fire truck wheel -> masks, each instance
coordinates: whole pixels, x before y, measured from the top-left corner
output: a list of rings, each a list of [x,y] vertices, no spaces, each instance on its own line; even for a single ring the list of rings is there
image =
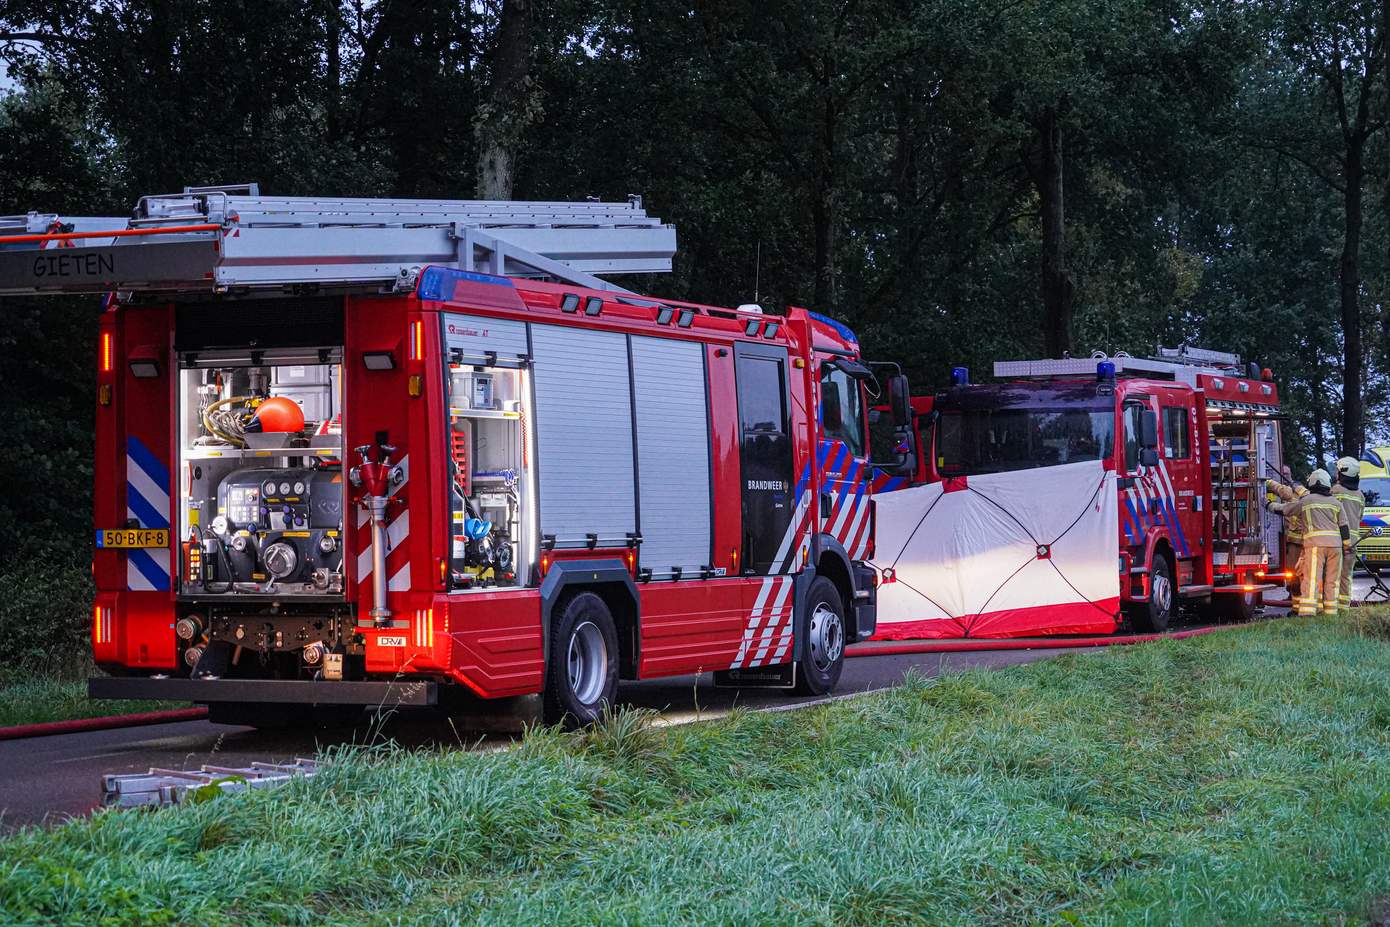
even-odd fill
[[[1222,602],[1217,617],[1221,620],[1231,622],[1248,622],[1254,620],[1261,597],[1259,592],[1243,592],[1238,594],[1229,594],[1221,596]]]
[[[1166,557],[1162,555],[1155,555],[1150,574],[1150,594],[1148,602],[1138,603],[1127,614],[1136,630],[1143,632],[1162,632],[1167,630],[1172,614],[1175,590],[1172,581],[1172,570]]]
[[[552,620],[543,703],[543,718],[546,724],[561,724],[572,729],[588,725],[602,716],[605,706],[614,702],[618,675],[618,652],[617,637],[611,613],[602,598],[591,592],[579,592],[557,603]]]
[[[816,696],[830,692],[838,682],[843,669],[846,638],[843,606],[836,586],[826,577],[818,577],[812,583],[807,596],[806,605],[809,615],[805,629],[806,637],[796,671],[795,693],[799,695]]]
[[[1212,595],[1211,605],[1204,609],[1204,617],[1208,617],[1215,621],[1254,621],[1261,599],[1258,592],[1228,592],[1223,595]]]

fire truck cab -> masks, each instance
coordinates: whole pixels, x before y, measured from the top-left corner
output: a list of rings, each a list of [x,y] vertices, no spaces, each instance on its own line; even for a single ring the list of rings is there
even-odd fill
[[[950,388],[935,396],[930,413],[917,418],[922,464],[918,477],[927,481],[1099,459],[1117,474],[1120,516],[1118,554],[1122,608],[1133,624],[1144,630],[1164,630],[1176,608],[1185,603],[1220,617],[1250,618],[1273,578],[1282,580],[1282,521],[1263,507],[1265,477],[1278,478],[1282,459],[1278,393],[1269,371],[1222,352],[1163,348],[1155,359],[1124,355],[997,362],[993,370],[1000,383],[971,384],[966,368],[953,369]]]
[[[723,309],[635,295],[594,275],[669,270],[675,232],[633,202],[577,204],[275,199],[248,188],[199,188],[140,200],[133,221],[30,215],[0,219],[0,293],[110,292],[101,316],[96,427],[94,658],[110,675],[90,680],[94,697],[186,699],[210,705],[213,719],[253,724],[293,705],[434,705],[462,691],[485,699],[541,693],[547,722],[588,723],[615,699],[616,681],[715,671],[720,682],[828,692],[838,680],[846,646],[875,631],[866,407],[876,384],[849,329],[805,310]],[[889,381],[899,421],[907,423],[907,381]]]

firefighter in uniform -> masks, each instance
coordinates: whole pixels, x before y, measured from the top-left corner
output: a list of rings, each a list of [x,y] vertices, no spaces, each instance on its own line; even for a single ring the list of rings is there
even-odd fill
[[[1303,520],[1303,554],[1299,570],[1301,581],[1299,594],[1294,598],[1295,613],[1301,616],[1336,613],[1344,547],[1350,543],[1350,532],[1342,505],[1331,496],[1331,478],[1325,470],[1317,469],[1309,475],[1306,482],[1308,493],[1291,503],[1269,503],[1270,509],[1284,514],[1295,513]]]
[[[1339,608],[1350,608],[1355,557],[1353,551],[1360,534],[1360,527],[1365,504],[1365,497],[1359,489],[1360,462],[1356,459],[1348,456],[1338,460],[1335,465],[1337,478],[1332,490],[1333,496],[1342,506],[1351,534],[1351,546],[1344,551],[1341,572],[1338,599]]]
[[[1296,597],[1300,588],[1303,547],[1303,523],[1301,515],[1290,510],[1293,502],[1309,493],[1307,488],[1300,483],[1290,485],[1271,479],[1266,481],[1267,491],[1277,498],[1267,507],[1283,516],[1284,526],[1284,547],[1282,565],[1292,576],[1286,584],[1292,598]],[[1291,475],[1286,467],[1283,474],[1292,482]]]

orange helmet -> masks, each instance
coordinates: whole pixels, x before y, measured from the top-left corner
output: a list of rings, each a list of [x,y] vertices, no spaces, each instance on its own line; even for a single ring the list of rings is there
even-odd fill
[[[286,397],[271,397],[258,406],[246,428],[249,433],[297,433],[303,430],[306,423],[302,408],[294,401]]]

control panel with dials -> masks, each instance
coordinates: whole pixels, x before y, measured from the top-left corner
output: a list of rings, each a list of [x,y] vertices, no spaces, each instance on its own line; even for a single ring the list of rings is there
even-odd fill
[[[218,512],[232,527],[279,531],[338,528],[342,520],[342,488],[340,471],[303,468],[273,469],[248,468],[229,473],[219,487]]]

